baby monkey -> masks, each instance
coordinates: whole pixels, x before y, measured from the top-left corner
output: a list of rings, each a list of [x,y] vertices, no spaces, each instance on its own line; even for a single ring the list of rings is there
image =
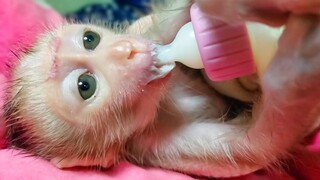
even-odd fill
[[[248,111],[243,107],[249,103],[237,103],[238,112],[230,115],[236,100],[231,100],[216,91],[206,83],[198,71],[188,69],[179,64],[171,71],[170,65],[159,64],[154,56],[154,43],[168,43],[180,27],[189,20],[189,2],[168,3],[171,11],[167,9],[162,13],[157,13],[140,20],[120,33],[107,28],[89,24],[66,24],[53,29],[42,36],[30,52],[22,56],[18,64],[14,67],[12,80],[5,106],[5,114],[8,138],[14,146],[24,149],[28,152],[46,159],[61,168],[77,166],[96,166],[109,167],[124,159],[140,165],[155,166],[201,176],[216,177],[228,177],[241,175],[274,165],[280,160],[290,155],[291,151],[300,148],[299,144],[305,136],[317,128],[319,123],[316,118],[319,113],[319,89],[320,62],[314,56],[315,51],[310,52],[304,47],[292,47],[300,56],[282,49],[271,64],[262,80],[262,94],[252,92],[252,96],[261,97],[254,101],[252,110]],[[314,23],[313,19],[308,19],[309,27],[316,28],[312,35],[319,37],[320,29]],[[289,31],[284,38],[292,38],[301,44],[306,43]],[[306,31],[300,30],[301,38],[305,37]],[[284,69],[289,69],[290,77]],[[308,43],[320,43],[313,40]],[[299,67],[305,66],[308,71]],[[303,85],[294,84],[298,82]]]

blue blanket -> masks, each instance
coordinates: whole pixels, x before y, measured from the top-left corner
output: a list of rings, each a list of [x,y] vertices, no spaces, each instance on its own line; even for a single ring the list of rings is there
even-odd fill
[[[143,16],[147,15],[150,11],[150,0],[115,0],[111,3],[103,4],[91,4],[75,12],[70,13],[66,15],[66,19],[72,19],[78,21],[85,21],[88,19],[103,20],[101,21],[111,23],[111,25],[126,22],[130,23]]]

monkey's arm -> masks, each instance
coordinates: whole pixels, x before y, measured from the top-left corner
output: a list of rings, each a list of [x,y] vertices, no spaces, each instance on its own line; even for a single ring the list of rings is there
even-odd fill
[[[304,138],[316,120],[319,115],[319,102],[320,88],[319,84],[320,70],[319,51],[320,53],[320,27],[317,21],[318,17],[306,16],[308,17],[291,17],[283,36],[280,41],[279,51],[267,70],[265,75],[262,80],[263,97],[261,101],[261,105],[254,107],[252,123],[246,127],[240,126],[229,125],[206,120],[195,121],[180,125],[175,130],[171,127],[178,124],[167,124],[163,126],[155,127],[159,130],[169,127],[170,131],[147,138],[144,142],[150,142],[151,146],[141,151],[144,163],[154,165],[198,175],[221,177],[232,176],[249,173],[258,169],[266,167],[288,154],[290,149]]]

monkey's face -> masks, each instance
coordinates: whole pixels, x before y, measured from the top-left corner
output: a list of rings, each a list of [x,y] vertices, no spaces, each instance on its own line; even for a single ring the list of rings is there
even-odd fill
[[[51,68],[48,73],[49,77],[45,87],[48,93],[48,102],[63,119],[71,122],[83,124],[91,123],[93,115],[103,112],[106,117],[110,109],[119,110],[124,108],[126,112],[132,113],[132,121],[138,121],[140,127],[154,115],[149,116],[147,109],[151,107],[155,108],[164,82],[168,78],[164,78],[168,73],[168,71],[163,71],[164,66],[158,66],[152,56],[152,48],[150,43],[142,39],[125,35],[117,35],[106,29],[98,28],[93,26],[75,25],[70,25],[64,27],[51,41],[55,53],[51,58]],[[140,108],[144,109],[144,114],[135,114],[132,108]],[[156,111],[153,108],[151,112]],[[101,117],[106,121],[105,117]]]
[[[27,94],[22,100],[20,109],[32,109],[27,112],[19,111],[25,120],[19,122],[24,128],[27,136],[31,136],[32,142],[26,140],[31,139],[26,137],[25,145],[33,152],[48,159],[54,159],[55,163],[62,167],[78,165],[99,165],[108,166],[109,163],[117,158],[114,154],[121,154],[121,149],[127,138],[140,131],[153,120],[156,114],[158,103],[165,88],[165,84],[169,78],[169,72],[173,67],[159,65],[153,60],[151,44],[145,40],[128,35],[118,35],[106,29],[90,25],[65,25],[50,35],[35,47],[35,53],[25,57],[15,70],[16,78],[21,77],[22,81],[31,83],[36,81],[39,83],[16,85],[21,87],[21,94]],[[85,162],[72,162],[75,158]]]

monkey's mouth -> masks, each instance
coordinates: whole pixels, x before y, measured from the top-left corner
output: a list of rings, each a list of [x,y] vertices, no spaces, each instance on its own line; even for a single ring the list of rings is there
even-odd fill
[[[150,68],[151,73],[150,77],[149,82],[151,82],[155,80],[164,78],[165,77],[174,69],[175,65],[175,63],[165,63],[167,64],[160,63],[155,59],[153,59],[153,63]]]
[[[174,68],[175,67],[175,63],[165,64],[161,64],[155,63],[151,68],[151,74],[152,72],[151,81],[157,79],[163,78],[169,74]]]

